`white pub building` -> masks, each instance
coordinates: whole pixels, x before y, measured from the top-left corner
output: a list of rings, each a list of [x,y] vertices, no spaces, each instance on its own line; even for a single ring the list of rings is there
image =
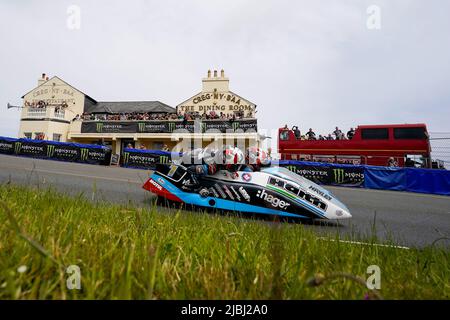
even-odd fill
[[[201,138],[202,145],[205,146],[213,141],[227,137],[227,141],[235,144],[239,141],[245,141],[246,146],[253,145],[260,140],[257,131],[256,108],[255,104],[229,90],[229,80],[222,69],[220,73],[208,71],[207,76],[202,79],[202,90],[174,108],[159,101],[124,101],[106,102],[98,101],[56,76],[49,78],[44,74],[38,81],[38,86],[22,96],[23,100],[19,134],[19,138],[23,138],[106,145],[111,147],[114,153],[120,154],[124,147],[159,150],[166,148],[171,149],[182,139]],[[181,129],[182,133],[174,133]]]

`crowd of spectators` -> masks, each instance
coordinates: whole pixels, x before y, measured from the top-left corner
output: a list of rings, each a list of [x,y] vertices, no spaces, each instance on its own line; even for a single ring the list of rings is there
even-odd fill
[[[239,119],[248,118],[252,118],[253,116],[252,112],[248,112],[246,115],[243,111],[236,112],[232,114],[226,114],[222,112],[218,113],[214,111],[210,111],[209,113],[205,112],[201,113],[197,111],[198,112],[187,112],[182,115],[180,114],[181,118],[189,121],[192,120],[229,120],[233,121]]]
[[[228,120],[232,121],[245,118],[252,118],[252,111],[246,114],[242,111],[231,114],[226,114],[222,112],[218,113],[212,111],[208,113],[204,112],[202,113],[198,112],[172,113],[139,113],[135,112],[131,113],[109,114],[104,114],[84,113],[80,116],[78,116],[73,120],[111,121],[141,120],[147,121],[182,120],[186,121],[199,120]]]
[[[32,102],[26,101],[24,106],[36,109],[44,109],[48,107],[49,106],[54,106],[56,111],[57,109],[58,111],[68,107],[68,104],[65,102],[60,103],[62,104],[52,104],[50,105],[49,103],[42,100],[40,100],[36,102]]]
[[[350,140],[354,137],[355,132],[354,128],[350,128],[350,130],[345,134],[337,127],[335,127],[335,130],[327,135],[325,135],[319,134],[318,137],[311,127],[305,134],[302,135],[300,130],[299,130],[298,126],[293,126],[291,130],[292,130],[296,138],[300,140]],[[288,126],[287,125],[282,129],[289,130]]]
[[[81,117],[82,120],[91,120],[112,121],[116,121],[137,120],[155,120],[159,121],[166,120],[175,120],[179,119],[176,113],[140,113],[134,112],[132,113],[108,114],[83,113]]]

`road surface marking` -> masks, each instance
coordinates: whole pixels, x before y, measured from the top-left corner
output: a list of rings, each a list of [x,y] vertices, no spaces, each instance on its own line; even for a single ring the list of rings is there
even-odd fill
[[[392,245],[384,244],[371,243],[354,241],[344,240],[329,239],[321,237],[319,238],[320,240],[329,241],[347,243],[351,244],[364,245],[370,245],[374,246],[387,247],[401,249],[409,250],[410,249],[409,247]]]

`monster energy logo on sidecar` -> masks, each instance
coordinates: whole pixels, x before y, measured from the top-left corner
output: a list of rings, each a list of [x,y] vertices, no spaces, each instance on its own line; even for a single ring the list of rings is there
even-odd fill
[[[18,154],[20,153],[22,144],[21,142],[16,142],[15,145],[15,153]]]
[[[47,145],[47,157],[52,157],[54,155],[55,147],[54,145]]]
[[[334,179],[335,183],[341,184],[344,183],[345,176],[345,172],[344,169],[333,169]]]
[[[90,150],[86,148],[82,148],[81,147],[80,152],[81,161],[84,161],[88,159],[89,151]]]
[[[169,163],[169,157],[167,156],[159,156],[159,163],[161,164],[165,164]]]
[[[297,173],[297,169],[296,166],[292,165],[290,165],[286,166],[287,169],[292,172]]]

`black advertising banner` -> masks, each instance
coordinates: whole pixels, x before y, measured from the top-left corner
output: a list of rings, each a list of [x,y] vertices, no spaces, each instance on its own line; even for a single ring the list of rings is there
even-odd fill
[[[0,137],[0,154],[14,154],[15,146],[16,139],[13,139]]]
[[[143,151],[132,149],[125,149],[122,156],[122,166],[127,167],[145,169],[154,170],[157,164],[164,164],[171,163],[171,155],[169,152],[151,151]]]
[[[15,142],[15,154],[18,155],[28,156],[38,158],[46,158],[46,145],[44,141],[36,140],[25,140],[19,139],[19,140]]]
[[[83,121],[81,128],[81,133],[170,133],[176,130],[186,130],[191,133],[195,132],[195,128],[198,124],[198,131],[205,132],[208,130],[217,130],[223,133],[227,132],[227,130],[232,131],[241,130],[245,131],[252,130],[257,131],[257,120],[237,120],[233,122],[226,120],[210,120],[208,121],[195,123],[194,121],[182,122],[184,121]]]
[[[354,186],[359,187],[364,185],[364,167],[346,166],[324,166],[300,163],[296,164],[291,163],[287,164],[280,164],[280,166],[285,167],[291,171],[304,177],[318,184],[329,185]]]
[[[0,153],[46,159],[94,164],[109,165],[111,154],[111,150],[103,146],[79,144],[75,143],[62,143],[43,140],[17,139],[0,137]]]

